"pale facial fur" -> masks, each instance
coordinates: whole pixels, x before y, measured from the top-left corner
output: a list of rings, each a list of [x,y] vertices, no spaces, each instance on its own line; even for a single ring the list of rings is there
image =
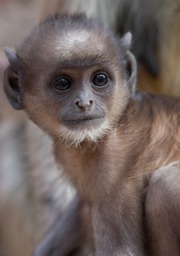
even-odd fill
[[[83,141],[86,141],[96,143],[107,134],[111,130],[111,126],[108,121],[109,120],[105,120],[98,128],[88,128],[80,130],[81,129],[72,130],[63,125],[61,125],[59,132],[60,139],[65,142],[67,146],[72,146],[72,145],[76,146],[80,145]]]

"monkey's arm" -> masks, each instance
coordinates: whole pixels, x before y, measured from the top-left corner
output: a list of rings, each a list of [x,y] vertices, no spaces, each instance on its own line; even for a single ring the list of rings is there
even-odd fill
[[[99,205],[93,207],[92,212],[93,225],[95,241],[96,255],[97,256],[144,256],[144,251],[142,237],[143,237],[142,230],[143,230],[142,223],[142,216],[140,195],[134,198],[134,190],[133,194],[129,191],[123,191],[121,196],[115,195],[120,198],[118,199],[111,198],[111,203],[104,205],[99,206]]]
[[[65,256],[79,249],[84,243],[84,233],[85,233],[83,229],[81,214],[82,205],[79,199],[77,197],[67,208],[59,219],[59,220],[55,222],[55,224],[40,243],[36,249],[34,255],[35,256]]]
[[[156,171],[152,176],[149,182],[145,204],[146,221],[149,241],[150,246],[149,250],[153,256],[170,256],[168,255],[179,256],[180,232],[180,203],[180,170],[179,166],[175,165],[168,165]]]

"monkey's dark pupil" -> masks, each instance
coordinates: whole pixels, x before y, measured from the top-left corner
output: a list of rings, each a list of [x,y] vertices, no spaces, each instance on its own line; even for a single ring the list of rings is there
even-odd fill
[[[93,81],[94,85],[99,86],[105,86],[103,85],[107,84],[108,80],[108,77],[104,74],[97,74],[96,76],[95,74]]]
[[[71,82],[68,78],[57,78],[55,79],[53,84],[56,89],[59,90],[66,90],[70,88]]]

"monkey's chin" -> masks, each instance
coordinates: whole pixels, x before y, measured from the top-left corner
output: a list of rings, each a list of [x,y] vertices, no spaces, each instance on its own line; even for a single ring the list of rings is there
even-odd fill
[[[61,126],[58,134],[61,140],[66,143],[67,146],[78,146],[83,142],[97,143],[105,137],[106,135],[111,129],[111,125],[106,121],[103,122],[97,126],[94,127],[90,126],[86,126],[86,128],[82,127],[77,127],[76,129],[68,127],[69,126],[61,125]]]

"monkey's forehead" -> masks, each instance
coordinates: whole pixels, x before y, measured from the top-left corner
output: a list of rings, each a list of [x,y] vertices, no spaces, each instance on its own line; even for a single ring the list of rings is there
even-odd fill
[[[55,38],[53,47],[51,49],[59,55],[63,59],[69,59],[76,56],[78,57],[82,57],[86,55],[97,55],[97,53],[105,53],[106,48],[106,44],[105,40],[101,40],[101,38],[96,35],[93,34],[93,35],[87,32],[81,31],[77,32],[73,32],[73,33],[68,32],[64,37],[58,38],[60,37]]]
[[[100,33],[92,33],[86,30],[81,30],[71,31],[69,30],[62,33],[47,34],[47,36],[39,38],[32,43],[31,47],[25,48],[21,57],[26,56],[26,60],[32,61],[41,60],[42,63],[49,62],[55,62],[62,63],[63,66],[69,63],[73,64],[78,62],[78,63],[83,65],[83,60],[87,60],[92,63],[96,61],[101,62],[105,59],[111,59],[118,55],[117,50],[114,49],[113,41],[102,32]]]

